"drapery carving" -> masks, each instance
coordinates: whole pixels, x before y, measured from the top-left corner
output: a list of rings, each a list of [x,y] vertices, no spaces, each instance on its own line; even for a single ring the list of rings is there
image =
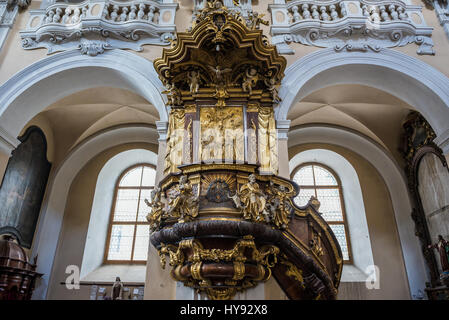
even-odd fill
[[[167,146],[165,159],[165,163],[164,174],[178,171],[177,167],[182,163],[183,151],[184,129],[185,118],[184,117],[185,113],[185,109],[172,109],[170,113],[170,117],[168,130],[167,135]]]
[[[258,115],[258,121],[259,125],[258,136],[260,150],[259,151],[259,156],[261,168],[260,169],[261,172],[272,172],[277,175],[278,171],[278,154],[277,149],[276,130],[274,113],[272,108],[268,108],[260,107]]]

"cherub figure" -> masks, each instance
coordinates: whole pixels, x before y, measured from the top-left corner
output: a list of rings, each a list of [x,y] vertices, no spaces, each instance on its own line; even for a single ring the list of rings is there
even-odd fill
[[[248,25],[249,29],[254,30],[259,29],[261,23],[264,25],[268,26],[269,24],[269,22],[261,18],[265,16],[265,14],[260,14],[256,12],[253,12],[250,16],[250,21],[249,19]]]
[[[257,70],[253,67],[247,68],[244,80],[242,84],[242,88],[244,92],[249,92],[249,96],[250,94],[251,96],[253,85],[254,87],[258,80],[258,75]]]
[[[151,193],[151,203],[146,198],[144,200],[147,206],[151,208],[150,212],[146,217],[149,223],[150,223],[150,227],[152,231],[156,230],[159,226],[162,218],[164,217],[165,211],[164,196],[161,192],[160,188],[157,185]]]
[[[162,91],[162,93],[167,94],[168,102],[167,100],[167,105],[173,106],[177,106],[182,105],[181,93],[180,91],[175,85],[168,82],[167,81],[166,86],[167,90]]]
[[[175,188],[174,193],[171,198],[169,204],[168,215],[172,217],[179,217],[178,222],[181,223],[194,218],[198,215],[198,197],[194,196],[192,187],[186,176],[181,176],[178,184]]]
[[[194,70],[192,71],[187,73],[188,82],[190,87],[190,91],[192,94],[198,92],[200,85],[200,76],[198,72]]]
[[[281,102],[283,100],[279,97],[278,92],[278,91],[276,87],[276,80],[273,78],[269,78],[265,80],[264,81],[264,82],[267,87],[267,88],[271,94],[273,103],[277,104]]]

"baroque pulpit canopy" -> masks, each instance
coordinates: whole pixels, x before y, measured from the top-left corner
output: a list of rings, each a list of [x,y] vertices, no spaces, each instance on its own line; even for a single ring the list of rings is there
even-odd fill
[[[257,14],[253,15],[248,22],[237,12],[231,10],[224,6],[220,0],[207,1],[207,7],[197,14],[191,30],[187,32],[178,33],[171,49],[164,49],[162,57],[153,62],[161,80],[168,89],[170,106],[178,106],[202,96],[210,98],[210,93],[214,92],[220,106],[225,106],[224,99],[238,97],[244,97],[261,102],[271,102],[277,99],[277,87],[283,77],[286,64],[285,58],[279,55],[275,46],[269,44],[267,39],[258,28],[260,24],[266,22]]]

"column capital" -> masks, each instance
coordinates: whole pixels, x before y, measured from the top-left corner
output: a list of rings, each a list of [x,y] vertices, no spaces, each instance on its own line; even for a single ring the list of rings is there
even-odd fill
[[[168,121],[156,121],[156,127],[157,131],[159,134],[159,141],[165,141],[167,138],[168,125]]]
[[[290,126],[291,120],[276,120],[276,126],[278,134],[278,140],[287,140],[288,138],[288,133]]]
[[[1,151],[6,154],[11,155],[11,152],[21,143],[18,139],[14,137],[2,127],[0,127],[0,151]]]

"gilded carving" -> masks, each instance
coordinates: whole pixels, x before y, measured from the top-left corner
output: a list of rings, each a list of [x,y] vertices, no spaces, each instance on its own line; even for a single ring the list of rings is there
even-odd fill
[[[156,230],[159,226],[163,217],[166,213],[165,208],[165,201],[164,196],[159,187],[157,185],[153,191],[152,190],[151,197],[151,203],[146,199],[144,200],[147,206],[151,208],[150,213],[146,216],[147,220],[150,224],[150,228],[152,231]]]
[[[170,198],[167,213],[168,216],[178,218],[178,222],[181,223],[194,219],[198,214],[198,197],[194,195],[193,189],[190,183],[187,178],[188,177],[184,175],[180,177],[179,184],[175,186],[173,193]]]
[[[275,120],[274,113],[272,108],[261,107],[259,108],[258,119],[259,126],[258,130],[259,152],[259,160],[261,165],[260,170],[262,172],[270,172],[276,174],[278,173],[278,159],[277,144],[276,133]]]
[[[253,68],[255,67],[251,67],[246,70],[243,83],[242,84],[242,88],[244,92],[248,92],[251,97],[252,94],[252,90],[254,86],[255,86],[257,82],[259,77],[258,74],[257,69]]]
[[[164,174],[172,173],[178,171],[177,167],[182,164],[184,128],[185,122],[185,109],[171,109],[168,129],[167,136],[167,146],[165,159],[165,163]]]
[[[218,161],[227,160],[232,162],[237,161],[244,162],[243,125],[243,119],[242,108],[238,107],[216,108],[201,108],[200,112],[201,126],[201,150],[200,152],[202,161]]]
[[[256,222],[263,222],[261,221],[269,222],[269,214],[266,210],[266,196],[256,181],[256,176],[252,173],[248,178],[248,182],[242,186],[237,194],[231,197],[235,203],[236,207],[242,211],[244,219],[249,220]]]
[[[297,281],[304,290],[305,288],[305,284],[304,282],[302,270],[299,270],[294,264],[289,261],[285,255],[283,255],[281,260],[280,258],[280,263],[286,266],[288,270],[284,273],[288,276],[291,277]]]
[[[291,198],[292,196],[288,191],[285,186],[281,185],[277,188],[271,180],[270,184],[266,191],[269,196],[268,206],[270,211],[270,215],[271,221],[277,228],[286,229],[288,225],[292,211],[293,211],[294,205]]]
[[[173,267],[172,275],[179,281],[183,281],[185,285],[192,286],[200,286],[199,290],[207,293],[210,298],[215,299],[230,299],[235,295],[236,291],[240,291],[246,288],[254,286],[260,281],[270,279],[266,275],[266,270],[271,274],[270,270],[277,262],[277,257],[280,253],[279,248],[273,245],[266,245],[258,249],[254,241],[254,236],[248,235],[237,241],[232,249],[227,250],[219,249],[205,249],[199,240],[195,239],[184,240],[180,242],[178,246],[161,244],[159,251],[162,267],[165,268],[166,260],[165,255],[169,255],[169,265]],[[232,262],[234,273],[233,278],[227,280],[227,285],[234,285],[234,288],[212,288],[210,279],[205,278],[201,271],[204,263],[209,261],[218,262]],[[259,272],[259,276],[252,280],[245,279],[246,273],[245,262],[249,262],[256,265]],[[183,265],[190,265],[191,278],[189,279],[181,276],[180,270]]]
[[[198,72],[199,71],[193,70],[187,73],[187,74],[190,90],[190,91],[192,94],[196,94],[198,92],[200,85],[200,76]]]
[[[312,238],[309,242],[310,247],[313,253],[319,257],[323,256],[324,254],[324,252],[321,243],[321,234],[312,228]]]

